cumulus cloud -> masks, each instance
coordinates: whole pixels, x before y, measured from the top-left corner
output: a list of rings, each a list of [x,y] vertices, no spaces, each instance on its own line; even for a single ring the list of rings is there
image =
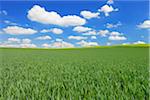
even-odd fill
[[[5,40],[5,43],[18,43],[27,44],[31,43],[31,40],[27,38],[23,39],[15,38],[8,38],[6,42]]]
[[[31,42],[31,40],[27,38],[23,39],[22,38],[22,43],[25,44],[30,44]]]
[[[39,32],[44,33],[51,32],[51,30],[49,29],[44,29]]]
[[[115,2],[112,0],[108,0],[107,3],[108,4],[113,4]]]
[[[15,48],[19,48],[20,46],[16,44],[12,44],[0,43],[0,47],[4,47]]]
[[[107,30],[101,30],[97,33],[101,36],[104,37],[106,37],[107,34],[109,34],[109,31]]]
[[[150,20],[145,20],[144,22],[136,26],[142,29],[150,29]]]
[[[85,18],[88,19],[95,18],[99,18],[100,13],[96,13],[89,11],[81,11],[80,14],[81,15]]]
[[[56,41],[59,42],[63,41],[63,39],[57,38],[56,37]]]
[[[109,40],[126,40],[127,38],[123,35],[124,34],[116,31],[109,32],[111,31],[105,30],[101,30],[97,33],[101,36],[104,37],[109,36],[108,39]]]
[[[112,44],[109,42],[107,42],[106,45],[109,46]]]
[[[29,28],[25,28],[17,26],[9,26],[7,27],[2,29],[4,33],[10,34],[13,35],[23,35],[21,34],[28,35],[37,33],[37,31],[33,29]]]
[[[36,38],[38,40],[49,40],[53,39],[49,36],[41,36]]]
[[[58,42],[59,41],[55,42],[54,42],[50,44],[45,44],[47,43],[41,45],[44,47],[47,48],[73,48],[75,46],[72,44],[64,41]]]
[[[53,11],[49,12],[44,9],[46,8],[41,7],[38,5],[34,5],[28,12],[27,18],[28,17],[31,21],[35,21],[43,24],[49,24],[63,26],[67,27],[68,26],[73,26],[84,25],[86,22],[86,20],[80,17],[75,15],[71,15],[63,16],[59,15],[58,13]]]
[[[97,37],[95,36],[91,36],[91,39],[97,39]]]
[[[1,10],[0,13],[2,15],[7,15],[8,14],[6,10]]]
[[[91,30],[93,31],[89,31],[82,34],[84,35],[96,35],[97,34],[95,30]]]
[[[109,34],[115,36],[122,35],[122,33],[115,31],[113,31]]]
[[[137,42],[129,43],[131,42],[122,43],[122,45],[126,45],[133,44],[147,44],[143,41],[135,41]]]
[[[68,39],[81,40],[87,39],[87,37],[79,36],[69,36]]]
[[[51,29],[44,29],[39,32],[43,33],[52,32],[52,33],[57,34],[62,34],[63,32],[63,30],[58,28],[53,28]]]
[[[137,42],[133,42],[133,44],[147,44],[143,41],[135,41]]]
[[[17,38],[8,38],[6,42],[7,43],[20,43],[21,40]]]
[[[50,44],[45,43],[41,45],[43,46],[41,47],[48,48],[50,47]]]
[[[108,23],[106,24],[106,28],[116,28],[122,25],[119,21],[117,24],[112,24]]]
[[[7,41],[2,42],[4,43],[0,43],[0,47],[6,47],[19,48],[33,48],[37,47],[35,44],[31,43],[31,40],[27,38],[23,39],[13,38],[8,38]]]
[[[73,31],[80,33],[86,32],[92,30],[91,28],[82,26],[77,26],[73,28]]]
[[[51,47],[54,48],[70,48],[74,47],[74,45],[70,43],[63,41],[59,42],[55,42],[51,44]]]
[[[55,34],[62,34],[63,32],[63,30],[58,28],[55,28],[51,29],[51,32]]]
[[[19,25],[16,23],[12,22],[8,20],[4,20],[4,23],[10,25]]]
[[[124,34],[116,31],[113,31],[109,33],[110,35],[108,39],[111,40],[126,40],[128,39],[124,36],[122,35]]]
[[[23,48],[36,48],[37,46],[36,45],[31,43],[32,44],[27,44],[29,43],[25,44],[20,44],[20,47]]]
[[[104,16],[109,16],[109,13],[116,11],[118,11],[118,9],[114,9],[113,7],[108,5],[105,5],[101,7],[98,11],[102,12],[106,15]]]
[[[113,35],[111,37],[110,35],[108,39],[111,40],[126,40],[127,38],[123,36]]]
[[[87,47],[96,46],[100,45],[96,42],[88,42],[83,40],[79,42],[76,43],[78,44],[82,47]]]

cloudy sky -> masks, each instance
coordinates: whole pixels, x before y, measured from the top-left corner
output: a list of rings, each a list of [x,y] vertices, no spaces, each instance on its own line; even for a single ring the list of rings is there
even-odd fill
[[[105,45],[128,44],[141,44],[148,43],[148,38],[149,34],[148,30],[150,29],[150,21],[148,18],[149,14],[148,7],[148,0],[113,0],[82,0],[72,1],[64,0],[66,1],[61,0],[49,1],[20,1],[13,1],[0,1],[0,7],[1,5],[0,14],[0,47],[28,47],[35,48],[33,47],[46,48],[59,48],[76,47],[99,46]]]

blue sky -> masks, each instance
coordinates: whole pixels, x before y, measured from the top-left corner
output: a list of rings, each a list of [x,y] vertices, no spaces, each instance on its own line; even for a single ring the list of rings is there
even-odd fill
[[[150,21],[148,17],[149,16],[148,5],[148,0],[136,0],[132,1],[118,0],[114,1],[110,0],[96,0],[92,1],[88,0],[84,1],[70,1],[65,0],[55,1],[21,1],[0,1],[1,6],[0,13],[0,46],[3,47],[45,47],[49,48],[70,47],[76,47],[105,45],[126,44],[148,43],[149,35],[148,30],[150,27]]]

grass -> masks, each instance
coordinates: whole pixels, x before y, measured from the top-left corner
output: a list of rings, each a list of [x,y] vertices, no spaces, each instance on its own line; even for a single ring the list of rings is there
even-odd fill
[[[149,76],[148,67],[148,47],[134,46],[129,47],[127,46],[124,47],[118,46],[110,48],[97,48],[59,49],[30,49],[0,48],[0,55],[0,100],[35,100],[45,100],[49,99],[56,100],[79,100],[77,99],[84,100],[91,99],[110,100],[114,99],[117,100],[129,100],[133,99],[138,100],[149,100],[149,93],[148,80]]]

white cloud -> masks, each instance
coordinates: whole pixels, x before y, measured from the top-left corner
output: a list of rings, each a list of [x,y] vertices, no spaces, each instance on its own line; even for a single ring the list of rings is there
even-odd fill
[[[70,48],[74,47],[74,45],[70,43],[63,41],[61,42],[53,42],[55,43],[51,44],[51,47],[56,48]]]
[[[58,13],[53,11],[49,12],[47,11],[43,8],[38,5],[34,5],[28,12],[28,13],[27,17],[32,21],[34,21],[45,24],[49,24],[63,26],[67,26],[65,27],[69,26],[73,26],[84,25],[86,22],[86,20],[78,16],[74,15],[69,15],[61,17]]]
[[[111,31],[113,32],[109,32],[110,37],[109,35],[108,39],[111,40],[125,40],[128,39],[124,36],[122,35],[124,34],[116,31]]]
[[[45,43],[41,45],[43,46],[41,47],[48,48],[50,47],[50,44]]]
[[[97,34],[95,30],[91,30],[93,31],[89,31],[85,33],[82,34],[84,35],[96,35]]]
[[[123,45],[136,44],[147,44],[143,41],[135,41],[137,42],[129,43],[130,42],[122,43],[122,45]]]
[[[8,14],[6,10],[2,10],[1,9],[0,14],[5,15],[7,15]]]
[[[105,30],[101,30],[97,33],[101,35],[100,36],[104,37],[109,36],[108,39],[111,40],[125,40],[128,39],[124,36],[122,35],[124,34],[116,31],[109,32],[111,31]]]
[[[43,33],[51,32],[51,29],[44,29],[39,32]]]
[[[19,48],[20,46],[16,44],[8,44],[0,43],[0,47],[4,47],[15,48]]]
[[[88,42],[83,40],[79,42],[76,43],[78,44],[82,47],[87,47],[96,46],[100,45],[96,42]]]
[[[2,29],[5,33],[13,35],[20,35],[25,34],[23,35],[27,34],[25,35],[29,34],[28,35],[37,33],[37,31],[33,29],[29,28],[25,28],[17,26],[9,26],[7,27],[3,29]]]
[[[137,42],[133,42],[133,44],[147,44],[143,41],[135,41]]]
[[[51,29],[44,29],[39,32],[43,33],[52,32],[52,33],[57,34],[62,34],[63,32],[63,30],[58,28],[53,28]]]
[[[150,29],[150,20],[145,20],[144,22],[138,25],[137,26],[142,29]]]
[[[73,48],[75,46],[73,44],[63,41],[59,42],[55,42],[50,44],[46,44],[46,43],[42,45],[43,47],[48,48]]]
[[[108,5],[105,5],[103,6],[97,11],[104,12],[105,16],[109,16],[109,12],[110,13],[114,11],[118,11],[118,9],[114,9],[113,7]]]
[[[61,22],[62,25],[60,26],[67,26],[65,27],[70,26],[75,26],[84,25],[86,22],[86,20],[78,16],[74,15],[70,15],[62,17],[62,24]]]
[[[107,3],[108,4],[113,4],[115,2],[112,0],[108,0]]]
[[[73,28],[73,32],[74,31],[81,33],[86,32],[92,30],[91,28],[87,27],[79,26],[77,26]]]
[[[109,42],[107,42],[106,45],[109,46],[112,44]]]
[[[28,44],[20,44],[20,47],[23,48],[34,48],[38,47],[34,44],[30,44],[26,43]]]
[[[25,44],[30,44],[31,42],[31,40],[26,38],[27,39],[22,39],[22,43]]]
[[[123,34],[116,31],[114,31],[109,34],[115,36],[118,35],[116,36],[121,35]]]
[[[107,34],[108,36],[109,32],[108,30],[101,30],[97,33],[101,35],[99,36],[106,37]]]
[[[116,28],[122,25],[119,21],[117,24],[112,24],[108,23],[106,24],[106,28]]]
[[[91,39],[97,39],[97,37],[95,36],[91,36]]]
[[[4,20],[4,23],[10,25],[19,25],[16,23],[12,22],[8,20]]]
[[[5,41],[6,44],[17,43],[27,44],[31,43],[31,40],[27,38],[23,39],[15,38],[8,38],[7,41]]]
[[[69,36],[68,39],[81,40],[87,39],[87,37],[79,36]]]
[[[51,29],[51,32],[55,34],[62,34],[63,32],[63,30],[58,28],[55,28]]]
[[[21,40],[17,38],[8,38],[6,42],[7,43],[20,43]]]
[[[41,36],[36,38],[38,40],[49,40],[53,39],[49,36]]]
[[[99,18],[100,13],[96,13],[89,11],[81,11],[80,14],[81,15],[85,18],[88,19],[95,18]]]
[[[63,41],[63,39],[57,38],[56,37],[56,41],[59,42]]]
[[[20,48],[33,48],[37,47],[35,44],[31,43],[31,40],[26,38],[26,39],[10,38],[8,38],[7,41],[2,42],[4,43],[0,43],[0,47],[7,47]]]
[[[111,40],[126,40],[127,38],[123,36],[116,35],[112,35],[111,37],[110,35],[108,39]]]

